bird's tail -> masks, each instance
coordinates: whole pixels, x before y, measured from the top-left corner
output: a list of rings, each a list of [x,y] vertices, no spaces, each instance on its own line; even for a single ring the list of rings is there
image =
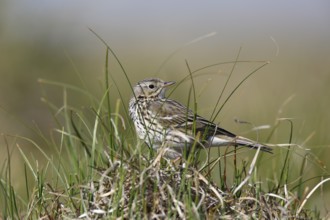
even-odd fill
[[[209,139],[209,143],[211,143],[211,146],[235,146],[240,145],[238,146],[243,146],[255,149],[258,149],[260,146],[261,151],[272,153],[272,148],[269,147],[263,144],[261,144],[255,141],[240,136],[230,137],[223,135],[220,136],[216,136],[212,137]]]
[[[250,140],[250,139],[239,136],[237,136],[234,143],[238,144],[236,145],[245,146],[251,148],[256,149],[260,148],[260,150],[265,152],[272,153],[272,148],[269,147],[263,144],[261,144],[257,142]]]

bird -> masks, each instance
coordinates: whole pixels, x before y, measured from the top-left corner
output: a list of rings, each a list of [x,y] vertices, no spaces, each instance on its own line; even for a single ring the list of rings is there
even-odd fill
[[[173,159],[181,158],[185,152],[189,152],[194,147],[202,148],[228,146],[244,146],[271,153],[272,149],[265,145],[241,136],[239,136],[220,127],[216,124],[199,115],[179,102],[172,99],[166,98],[165,94],[168,88],[176,82],[172,81],[167,81],[157,78],[147,78],[137,83],[132,89],[133,95],[129,102],[129,115],[133,122],[138,137],[143,140],[152,149],[157,150],[165,148],[166,150],[163,156],[168,159]]]

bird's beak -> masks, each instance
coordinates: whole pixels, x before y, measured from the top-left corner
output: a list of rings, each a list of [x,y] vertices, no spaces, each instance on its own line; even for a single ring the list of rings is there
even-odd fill
[[[164,86],[162,87],[167,87],[172,85],[176,83],[177,82],[171,81],[167,82],[164,82]]]

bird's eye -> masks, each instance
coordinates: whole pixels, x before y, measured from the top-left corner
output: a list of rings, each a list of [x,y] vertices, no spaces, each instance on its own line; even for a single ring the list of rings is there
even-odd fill
[[[154,89],[152,88],[156,87],[152,84],[150,84],[149,87],[150,89]]]

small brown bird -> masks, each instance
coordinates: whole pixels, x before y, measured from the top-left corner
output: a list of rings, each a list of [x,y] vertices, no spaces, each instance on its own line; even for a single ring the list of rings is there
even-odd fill
[[[259,148],[263,151],[268,152],[272,152],[271,148],[246,138],[234,134],[221,128],[217,125],[196,114],[185,106],[174,100],[166,98],[165,94],[167,87],[176,83],[171,81],[167,82],[156,78],[151,78],[140,81],[134,87],[134,94],[129,103],[129,114],[134,123],[137,135],[141,139],[145,141],[148,146],[156,150],[162,147],[166,147],[165,157],[171,159],[175,159],[182,156],[185,148],[187,153],[193,145],[205,148],[217,146],[244,146],[256,149]]]

